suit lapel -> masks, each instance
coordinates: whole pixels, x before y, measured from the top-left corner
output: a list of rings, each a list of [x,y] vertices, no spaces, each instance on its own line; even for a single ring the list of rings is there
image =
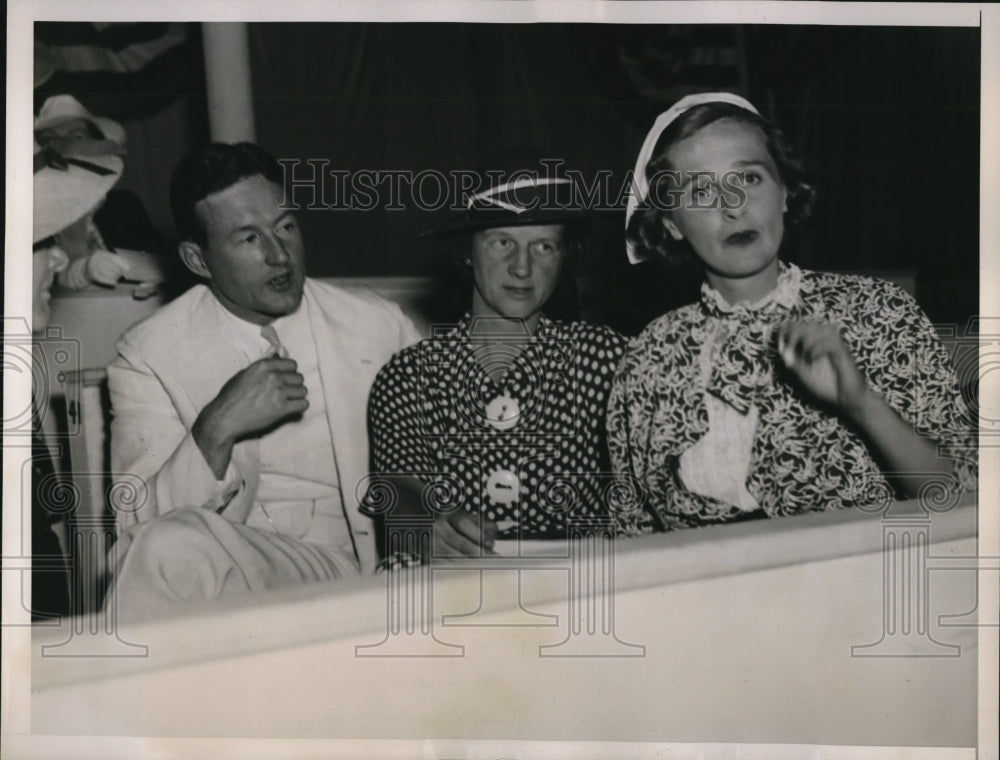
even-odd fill
[[[305,285],[307,309],[313,336],[346,518],[349,523],[363,574],[372,573],[377,561],[372,520],[359,513],[357,488],[368,471],[367,400],[369,387],[382,362],[370,343],[365,324],[354,308],[340,306],[334,294],[325,290],[321,292],[308,278]],[[169,374],[188,397],[190,404],[182,415],[189,429],[199,413],[217,394],[226,381],[246,366],[246,360],[226,329],[220,329],[219,317],[213,296],[207,287],[188,315],[188,324],[177,326],[174,335],[188,335],[183,352],[170,351],[161,376]],[[238,507],[244,520],[256,497],[260,465],[259,445],[255,437],[237,444],[233,451],[233,462],[247,480],[245,495]]]
[[[170,366],[160,373],[161,378],[168,372],[177,380],[176,385],[187,395],[190,405],[183,413],[185,426],[190,430],[199,414],[216,396],[227,381],[246,366],[246,358],[231,338],[229,330],[220,322],[218,311],[221,307],[209,289],[205,288],[194,308],[187,315],[188,325],[178,325],[172,336],[184,336],[182,352],[168,351]],[[233,464],[247,480],[247,492],[251,499],[255,498],[260,465],[259,445],[256,438],[250,438],[237,444],[232,453]]]
[[[351,319],[353,310],[336,310],[333,302],[318,293],[308,279],[306,285],[308,311],[313,335],[346,518],[351,528],[363,575],[375,568],[373,522],[358,511],[358,488],[368,471],[367,394],[372,378],[379,368],[361,326]]]
[[[165,354],[171,366],[162,368],[176,377],[190,400],[195,416],[214,398],[229,379],[246,366],[246,359],[230,337],[229,329],[220,321],[218,311],[222,306],[216,304],[214,295],[206,287],[204,293],[187,316],[189,321],[187,325],[178,325],[172,332],[174,337],[182,341],[183,349],[179,352],[172,346]]]

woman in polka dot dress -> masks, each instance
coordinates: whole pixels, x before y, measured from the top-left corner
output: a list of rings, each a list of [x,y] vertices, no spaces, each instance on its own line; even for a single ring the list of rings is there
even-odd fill
[[[498,539],[565,539],[570,520],[610,519],[608,504],[629,491],[611,474],[605,439],[605,413],[612,378],[628,341],[609,328],[578,322],[564,323],[549,319],[541,312],[554,292],[567,259],[582,245],[584,215],[564,202],[569,180],[520,174],[520,180],[496,184],[472,198],[464,218],[444,231],[462,237],[463,263],[472,273],[472,308],[456,326],[436,331],[432,337],[397,354],[380,372],[372,388],[369,411],[374,478],[362,509],[374,514],[434,516],[433,556],[491,554]],[[425,557],[430,546],[413,551]]]

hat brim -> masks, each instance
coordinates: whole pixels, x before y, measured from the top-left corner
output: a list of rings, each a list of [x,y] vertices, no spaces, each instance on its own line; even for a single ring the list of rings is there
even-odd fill
[[[586,224],[590,220],[586,213],[577,209],[557,209],[529,210],[521,214],[503,209],[490,209],[488,210],[470,210],[461,217],[441,227],[424,231],[417,236],[418,240],[434,238],[445,238],[467,233],[499,228],[520,226]]]
[[[94,209],[120,178],[123,167],[123,161],[116,156],[88,156],[86,160],[112,172],[104,176],[72,164],[65,170],[44,167],[34,174],[33,189],[33,244],[59,232],[82,218]]]
[[[46,119],[36,121],[33,129],[35,133],[43,130],[56,128],[69,122],[81,119],[92,123],[97,126],[105,138],[122,145],[126,143],[126,133],[123,126],[114,120],[104,117],[87,114],[79,114],[66,113],[54,115]]]

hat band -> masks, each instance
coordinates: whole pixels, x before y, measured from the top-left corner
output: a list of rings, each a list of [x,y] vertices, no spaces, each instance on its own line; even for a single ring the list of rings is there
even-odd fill
[[[55,140],[34,154],[33,163],[33,173],[37,173],[45,168],[49,168],[60,171],[67,171],[71,165],[90,171],[100,176],[106,176],[116,173],[112,170],[77,157],[81,155],[90,156],[119,156],[125,153],[124,149],[118,144],[107,140],[91,140],[83,141]],[[70,149],[74,155],[65,155]]]
[[[528,188],[535,189],[547,186],[570,184],[570,180],[566,178],[545,178],[525,177],[489,189],[471,196],[467,205],[467,210],[471,211],[477,208],[481,210],[491,207],[497,207],[516,214],[522,214],[534,208],[537,203],[537,199],[529,206],[513,202],[516,198],[516,191]],[[505,201],[499,196],[512,196]]]

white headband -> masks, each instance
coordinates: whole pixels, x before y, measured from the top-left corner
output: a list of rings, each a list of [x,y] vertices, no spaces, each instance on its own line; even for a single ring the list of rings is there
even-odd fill
[[[735,94],[723,92],[701,93],[685,96],[678,101],[669,109],[658,116],[644,141],[637,157],[632,177],[631,191],[627,201],[625,224],[626,231],[630,220],[638,205],[645,199],[649,189],[646,173],[646,168],[652,157],[653,150],[663,131],[679,116],[693,107],[708,103],[720,102],[735,105],[760,116],[756,108],[745,99]],[[639,254],[632,243],[626,240],[627,257],[632,265],[638,263],[648,258]]]

